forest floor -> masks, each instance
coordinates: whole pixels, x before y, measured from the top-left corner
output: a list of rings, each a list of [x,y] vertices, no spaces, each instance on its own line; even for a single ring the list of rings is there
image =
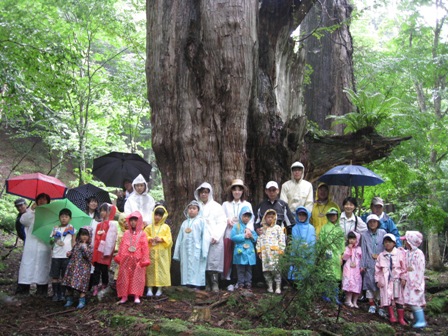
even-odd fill
[[[22,248],[21,241],[14,249],[15,236],[0,233],[0,335],[183,335],[361,335],[446,335],[448,322],[446,311],[439,314],[427,314],[428,327],[420,331],[395,324],[391,326],[384,318],[367,313],[367,303],[361,303],[359,309],[349,308],[343,306],[338,317],[338,307],[334,304],[317,301],[308,316],[296,316],[280,328],[274,328],[275,321],[264,318],[262,311],[262,304],[277,299],[278,304],[284,305],[295,293],[292,289],[287,290],[280,296],[266,293],[264,288],[255,288],[251,294],[246,291],[237,291],[233,292],[221,291],[217,294],[203,291],[192,291],[183,287],[172,287],[166,290],[160,298],[143,298],[141,304],[137,305],[131,302],[119,306],[114,291],[110,290],[101,299],[89,297],[88,305],[80,311],[73,308],[65,309],[62,302],[52,302],[51,297],[43,298],[34,295],[26,296],[14,296]],[[446,289],[448,282],[448,273],[438,274],[439,288]],[[410,320],[412,314],[408,311],[406,315]]]

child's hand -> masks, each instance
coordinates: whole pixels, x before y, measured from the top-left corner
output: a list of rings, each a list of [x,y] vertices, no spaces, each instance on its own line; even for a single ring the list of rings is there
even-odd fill
[[[353,244],[349,243],[351,244],[348,244],[348,246],[350,249],[353,248]]]
[[[69,258],[72,254],[71,250],[70,252],[69,250],[66,254],[67,257]]]
[[[163,238],[157,237],[155,238],[157,243],[159,243],[163,242]]]
[[[401,286],[404,287],[405,287],[406,283],[406,280],[405,279],[401,279]]]
[[[31,209],[34,210],[35,210],[35,209],[37,206],[38,205],[34,202],[31,206]]]

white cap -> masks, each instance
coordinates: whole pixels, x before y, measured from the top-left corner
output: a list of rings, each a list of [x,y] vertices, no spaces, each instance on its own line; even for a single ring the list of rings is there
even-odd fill
[[[291,166],[291,171],[294,168],[300,168],[304,169],[304,166],[301,162],[298,161],[294,162]]]
[[[279,189],[277,182],[273,181],[269,181],[266,185],[265,189],[269,189],[273,187],[277,189]]]
[[[383,242],[385,238],[390,238],[395,244],[396,242],[396,238],[393,234],[389,233],[385,234],[383,237]]]
[[[368,216],[366,220],[367,224],[370,220],[377,220],[379,222],[380,220],[378,216],[374,214],[372,214]]]

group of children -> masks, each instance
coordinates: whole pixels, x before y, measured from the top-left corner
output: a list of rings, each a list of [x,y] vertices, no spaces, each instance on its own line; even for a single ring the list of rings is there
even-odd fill
[[[377,307],[375,301],[380,303],[378,314],[384,317],[388,316],[391,323],[398,322],[402,325],[407,325],[404,316],[404,305],[410,306],[414,315],[414,328],[421,328],[426,326],[423,309],[426,303],[424,294],[425,286],[424,276],[425,266],[425,258],[423,252],[418,248],[422,242],[423,238],[421,233],[417,231],[407,231],[402,240],[404,240],[405,249],[401,247],[396,248],[396,236],[380,228],[380,220],[377,215],[373,214],[367,217],[368,230],[364,231],[361,235],[356,232],[352,231],[347,235],[347,244],[342,255],[343,265],[342,288],[345,292],[345,304],[349,307],[358,308],[357,301],[362,289],[366,291],[366,296],[369,302],[369,313],[377,313]],[[394,306],[396,310],[398,319],[395,315]]]
[[[116,206],[105,203],[99,207],[99,221],[93,231],[91,226],[82,228],[76,233],[70,223],[71,211],[65,208],[59,213],[60,225],[53,230],[51,240],[53,245],[50,275],[52,279],[54,301],[62,300],[67,287],[66,307],[72,307],[74,291],[79,291],[79,303],[77,308],[84,308],[86,292],[92,287],[94,296],[109,284],[109,268],[113,259],[119,265],[116,284],[120,304],[127,302],[129,296],[133,296],[134,302],[138,304],[146,286],[148,290],[146,296],[161,296],[163,287],[171,285],[170,271],[172,239],[170,228],[165,222],[168,216],[166,208],[157,204],[151,214],[151,218],[144,217],[140,211],[134,211],[127,216],[121,233],[115,220]],[[403,305],[410,306],[415,316],[414,328],[426,326],[422,307],[425,305],[424,288],[425,257],[418,247],[422,242],[422,234],[416,231],[408,231],[403,239],[406,249],[396,247],[396,237],[380,228],[380,219],[374,214],[367,216],[368,230],[361,233],[349,231],[344,245],[344,233],[339,224],[339,210],[331,207],[326,213],[327,222],[316,237],[315,227],[309,223],[310,213],[305,207],[297,207],[295,214],[296,222],[291,231],[292,254],[299,255],[309,262],[313,262],[313,249],[317,239],[329,241],[326,253],[327,259],[331,259],[331,278],[342,284],[346,306],[358,308],[357,302],[361,291],[365,289],[369,304],[369,313],[377,313],[376,301],[380,301],[379,315],[386,316],[387,309],[390,321],[405,325]],[[261,259],[263,273],[269,293],[275,292],[281,294],[281,274],[279,268],[279,258],[285,252],[286,240],[284,229],[277,224],[277,212],[269,208],[262,216],[262,234],[257,234],[248,224],[254,217],[250,207],[243,206],[229,236],[234,243],[233,260],[237,273],[237,288],[252,289],[252,268],[256,263],[257,255]],[[184,211],[186,218],[182,224],[177,238],[172,259],[180,261],[181,284],[193,288],[200,288],[206,285],[206,265],[212,239],[206,221],[201,215],[201,202],[191,201]],[[287,278],[301,281],[303,271],[292,265]],[[397,310],[398,320],[395,316],[394,306]],[[140,194],[143,198],[146,187]],[[95,269],[91,275],[91,264]],[[337,294],[334,299],[339,303]],[[139,199],[131,201],[137,204]]]
[[[163,287],[171,285],[170,268],[172,239],[169,226],[164,222],[168,215],[166,209],[160,205],[156,206],[152,213],[152,222],[144,228],[142,213],[135,211],[126,217],[126,221],[120,234],[117,224],[114,220],[116,212],[116,206],[104,202],[99,208],[99,221],[94,230],[89,226],[79,229],[75,237],[75,231],[70,222],[72,212],[68,209],[62,209],[59,214],[60,225],[53,229],[50,239],[52,246],[52,255],[50,275],[52,279],[53,291],[53,301],[62,301],[66,299],[65,307],[71,307],[74,303],[74,291],[79,292],[79,302],[76,308],[83,309],[86,303],[85,296],[92,286],[94,296],[109,285],[109,269],[113,259],[119,266],[116,281],[116,288],[120,304],[127,302],[129,296],[133,296],[134,302],[138,304],[144,292],[145,284],[148,288],[148,297],[153,295],[153,287],[157,289],[155,296],[161,296]],[[91,275],[92,264],[95,269]],[[119,251],[114,256],[117,246]]]

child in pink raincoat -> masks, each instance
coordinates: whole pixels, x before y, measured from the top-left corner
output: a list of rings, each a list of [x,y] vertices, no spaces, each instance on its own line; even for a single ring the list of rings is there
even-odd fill
[[[149,251],[148,243],[146,234],[143,230],[143,220],[140,211],[134,211],[126,218],[129,228],[124,234],[121,241],[118,253],[114,260],[120,265],[119,269],[118,278],[116,284],[117,294],[121,299],[118,304],[124,304],[128,299],[129,294],[134,296],[134,303],[139,304],[144,291],[146,271],[146,267],[150,264]]]
[[[93,296],[98,295],[100,278],[101,276],[102,288],[104,289],[108,286],[109,280],[109,269],[113,256],[118,230],[117,222],[113,221],[116,211],[116,206],[107,203],[103,203],[100,207],[100,216],[102,220],[96,227],[94,238],[94,244],[92,260],[92,264],[95,268],[92,278],[93,292]]]
[[[405,256],[402,249],[396,249],[396,238],[393,234],[387,233],[383,238],[384,251],[380,253],[376,262],[375,271],[375,281],[380,291],[381,306],[387,308],[389,312],[389,321],[392,323],[398,322],[394,312],[393,305],[395,303],[397,309],[398,321],[401,325],[408,325],[404,320],[404,311],[403,306],[404,302],[403,295],[403,287],[405,286],[407,275],[407,270]]]
[[[415,328],[422,328],[426,327],[426,323],[423,308],[426,304],[425,297],[425,280],[424,276],[425,270],[425,257],[422,251],[418,247],[422,244],[423,236],[419,231],[407,231],[404,238],[406,250],[405,252],[407,269],[407,273],[406,284],[403,291],[404,301],[405,304],[409,305],[413,312],[415,324],[412,326]]]
[[[342,257],[345,262],[343,267],[342,288],[345,292],[345,304],[349,307],[359,308],[357,302],[362,286],[362,278],[360,270],[360,263],[362,255],[362,251],[359,245],[360,239],[361,238],[360,234],[354,231],[350,231],[347,236],[347,245]]]

